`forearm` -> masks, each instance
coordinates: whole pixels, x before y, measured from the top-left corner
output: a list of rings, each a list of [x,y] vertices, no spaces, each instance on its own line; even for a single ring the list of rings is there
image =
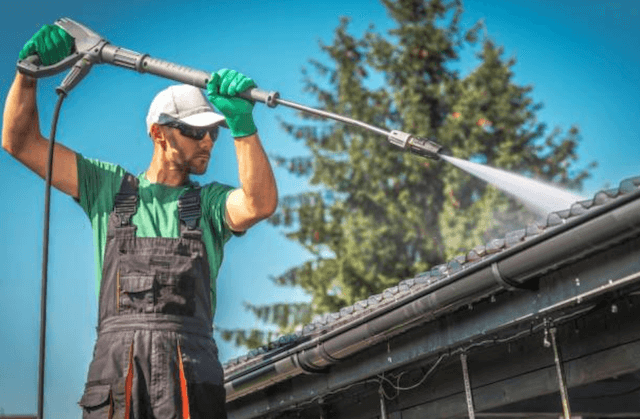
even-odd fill
[[[2,142],[3,148],[13,155],[19,154],[31,142],[42,138],[40,131],[38,114],[36,100],[36,80],[29,77],[18,73],[9,91],[5,105],[3,120]]]
[[[274,212],[277,206],[278,198],[276,183],[272,169],[257,133],[249,136],[237,138],[234,141],[236,149],[239,172],[239,177],[246,200],[247,210],[260,218],[266,218]]]

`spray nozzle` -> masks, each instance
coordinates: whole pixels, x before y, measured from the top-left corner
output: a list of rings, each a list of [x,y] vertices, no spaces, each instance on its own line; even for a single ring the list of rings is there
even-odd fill
[[[443,147],[431,140],[425,138],[415,137],[410,134],[395,130],[390,132],[388,139],[389,142],[394,145],[418,155],[436,160],[440,159],[439,155],[444,151]]]

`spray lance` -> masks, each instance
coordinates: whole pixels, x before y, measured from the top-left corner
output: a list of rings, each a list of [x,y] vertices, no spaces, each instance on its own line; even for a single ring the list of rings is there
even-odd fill
[[[205,89],[210,76],[210,73],[175,64],[112,45],[98,34],[71,19],[63,18],[54,23],[75,38],[75,52],[64,60],[54,65],[44,67],[37,65],[31,57],[18,63],[18,70],[35,78],[53,75],[71,67],[73,67],[56,91],[66,94],[89,72],[92,65],[98,63],[106,63],[133,70],[142,73],[148,73]],[[244,98],[257,102],[262,102],[272,108],[281,105],[319,116],[339,121],[351,125],[360,127],[386,137],[389,142],[393,145],[424,157],[438,160],[442,147],[431,140],[414,136],[398,130],[389,131],[337,114],[304,106],[281,98],[278,92],[261,90],[257,88],[252,88],[238,95]]]
[[[17,68],[21,73],[36,78],[52,76],[70,68],[71,69],[56,90],[60,97],[54,111],[46,173],[44,234],[43,249],[40,346],[38,400],[38,418],[43,418],[44,368],[44,354],[46,331],[46,301],[51,174],[56,126],[62,101],[75,86],[86,76],[94,64],[106,63],[143,73],[148,73],[205,89],[211,73],[204,72],[158,59],[113,45],[96,33],[83,25],[68,18],[62,18],[54,23],[74,38],[74,48],[73,53],[58,63],[47,66],[42,66],[36,54],[18,62]],[[251,88],[237,95],[246,99],[263,103],[272,108],[281,105],[307,113],[356,126],[386,137],[389,143],[399,148],[421,156],[437,160],[443,148],[432,140],[414,136],[408,133],[396,130],[388,131],[338,114],[316,109],[282,99],[278,92],[261,90],[257,88]]]

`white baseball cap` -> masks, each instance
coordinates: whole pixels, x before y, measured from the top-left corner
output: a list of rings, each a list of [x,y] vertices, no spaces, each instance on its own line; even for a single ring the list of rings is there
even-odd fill
[[[152,102],[146,120],[148,134],[153,124],[158,123],[161,115],[164,114],[181,121],[188,125],[196,127],[208,127],[218,125],[228,128],[224,116],[215,112],[213,107],[199,88],[189,85],[184,84],[182,85],[173,85],[163,90],[156,95]]]

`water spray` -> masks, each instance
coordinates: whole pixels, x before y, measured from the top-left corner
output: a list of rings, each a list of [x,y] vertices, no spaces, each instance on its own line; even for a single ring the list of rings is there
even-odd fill
[[[445,153],[439,153],[444,160],[480,179],[495,186],[506,193],[515,197],[540,216],[545,216],[552,212],[568,208],[574,203],[586,199],[581,196],[552,185],[509,172],[484,165],[460,159],[450,156]]]

